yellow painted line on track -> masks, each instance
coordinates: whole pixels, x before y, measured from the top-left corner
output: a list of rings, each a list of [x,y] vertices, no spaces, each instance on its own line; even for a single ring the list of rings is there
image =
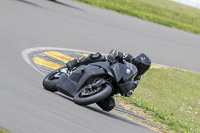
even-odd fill
[[[162,131],[157,128],[149,126],[149,125],[144,122],[138,120],[128,116],[125,114],[121,113],[117,111],[112,111],[116,113],[124,116],[128,119],[132,121],[134,121],[141,124],[146,125],[145,127],[146,127],[157,132],[162,133],[167,133],[163,131]]]
[[[76,52],[74,53],[82,56],[86,57],[90,54],[80,53]]]
[[[53,62],[51,62],[46,60],[38,57],[33,57],[33,59],[34,63],[47,67],[53,69],[57,69],[62,67],[64,66]]]
[[[163,131],[161,131],[158,129],[153,127],[147,126],[147,128],[151,129],[160,133],[167,133]]]
[[[72,60],[75,59],[71,57],[55,51],[47,51],[42,53],[44,54],[51,57],[55,58],[62,61],[67,62]]]

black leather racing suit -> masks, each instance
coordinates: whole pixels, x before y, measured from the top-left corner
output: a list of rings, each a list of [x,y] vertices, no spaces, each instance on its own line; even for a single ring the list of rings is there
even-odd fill
[[[91,54],[87,57],[82,57],[78,59],[73,59],[75,60],[69,61],[66,65],[66,67],[71,70],[81,65],[86,65],[90,63],[101,61],[106,61],[106,57],[101,55],[101,54],[97,52],[98,53],[92,54]],[[111,63],[122,62],[122,61],[124,58],[127,62],[132,63],[133,57],[129,54],[119,52],[115,50],[111,50],[109,53],[108,57],[107,55],[107,61],[108,59]],[[105,99],[101,101],[97,102],[97,105],[101,107],[103,110],[108,111],[112,110],[115,106],[115,102],[114,97],[112,94]],[[140,81],[141,77],[141,75],[136,75],[136,77],[134,79],[134,88],[131,89],[134,89],[130,91],[126,96],[131,96],[135,88],[136,88]]]

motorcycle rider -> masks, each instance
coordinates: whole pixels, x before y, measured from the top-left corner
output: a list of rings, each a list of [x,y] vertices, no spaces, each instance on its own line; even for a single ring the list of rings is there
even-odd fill
[[[87,57],[83,57],[76,59],[73,60],[66,63],[66,67],[70,70],[72,70],[81,65],[86,65],[90,63],[101,61],[105,61],[107,60],[111,63],[113,64],[117,62],[122,62],[123,60],[123,59],[130,63],[131,63],[137,67],[138,71],[138,72],[134,79],[134,87],[124,96],[129,97],[133,94],[134,89],[136,88],[140,81],[141,77],[149,68],[151,64],[151,60],[146,54],[142,53],[133,58],[132,55],[120,52],[116,50],[111,50],[108,55],[107,58],[99,53],[98,52],[94,54],[89,54],[89,56]],[[115,106],[115,102],[114,97],[112,94],[111,96],[109,96],[105,99],[101,101],[97,102],[97,105],[101,107],[103,110],[108,111],[112,110]]]

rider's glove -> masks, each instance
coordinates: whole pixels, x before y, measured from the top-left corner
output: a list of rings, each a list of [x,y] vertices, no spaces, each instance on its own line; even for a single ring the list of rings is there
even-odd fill
[[[116,59],[114,60],[121,61],[123,60],[123,53],[120,52],[116,50],[112,50],[109,52],[108,59],[110,55],[111,56],[114,58]]]
[[[133,90],[130,90],[126,95],[125,93],[125,97],[129,97],[133,94]]]
[[[107,58],[110,63],[113,64],[117,62],[116,58],[112,55],[108,55]]]

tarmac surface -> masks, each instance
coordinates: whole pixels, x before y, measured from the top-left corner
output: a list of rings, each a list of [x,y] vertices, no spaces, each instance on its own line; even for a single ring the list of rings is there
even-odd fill
[[[152,58],[152,62],[155,63],[200,72],[200,64],[199,60],[200,54],[200,36],[138,19],[110,11],[97,8],[87,5],[69,0],[61,0],[54,2],[43,0],[0,0],[0,54],[1,58],[0,67],[0,81],[1,85],[0,102],[0,126],[14,133],[51,133],[56,132],[61,133],[70,132],[74,133],[79,132],[87,133],[102,132],[114,133],[119,132],[133,132],[138,133],[155,132],[135,122],[130,121],[119,115],[113,112],[108,113],[103,111],[95,105],[85,106],[79,106],[75,104],[70,100],[53,93],[48,92],[43,89],[42,84],[43,75],[35,70],[26,63],[22,57],[22,51],[26,49],[40,47],[48,47],[67,48],[90,51],[96,51],[104,53],[108,53],[112,49],[116,49],[120,51],[136,55],[141,52],[145,52]]]

